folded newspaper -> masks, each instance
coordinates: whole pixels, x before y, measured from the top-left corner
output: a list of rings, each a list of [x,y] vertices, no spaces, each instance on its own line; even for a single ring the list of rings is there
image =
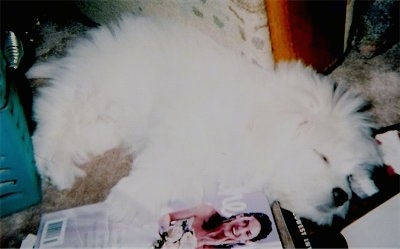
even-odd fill
[[[109,225],[104,205],[100,203],[91,205],[74,208],[46,214],[42,216],[41,222],[38,233],[38,239],[34,248],[67,248],[81,248],[85,247],[100,248],[106,246],[109,238]]]
[[[147,224],[141,225],[140,227],[132,226],[132,223],[117,222],[113,222],[108,218],[107,211],[107,207],[105,203],[98,203],[87,205],[69,209],[43,214],[41,220],[37,235],[37,240],[34,248],[118,248],[122,247],[135,248],[152,248],[148,242],[154,240],[155,225]]]

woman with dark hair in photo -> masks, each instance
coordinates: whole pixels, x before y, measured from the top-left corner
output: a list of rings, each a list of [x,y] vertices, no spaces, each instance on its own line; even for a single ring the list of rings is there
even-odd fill
[[[208,205],[201,205],[193,208],[170,213],[163,216],[160,220],[160,234],[162,238],[155,246],[157,248],[193,248],[197,249],[204,248],[230,248],[239,245],[243,245],[266,238],[272,230],[272,224],[270,219],[265,213],[240,213],[227,218],[218,213],[214,208]]]

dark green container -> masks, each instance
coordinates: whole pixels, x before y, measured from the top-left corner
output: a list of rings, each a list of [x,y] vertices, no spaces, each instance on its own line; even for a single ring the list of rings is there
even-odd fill
[[[26,120],[17,92],[14,86],[7,84],[5,67],[6,63],[1,51],[0,54],[1,59],[0,88],[0,218],[10,214],[24,209],[41,201],[41,182],[37,172],[33,154],[33,147]]]

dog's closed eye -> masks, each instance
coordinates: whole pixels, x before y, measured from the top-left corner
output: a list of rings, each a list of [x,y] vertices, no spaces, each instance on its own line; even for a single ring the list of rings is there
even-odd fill
[[[328,159],[325,155],[321,154],[321,158],[328,164],[329,164],[329,160]]]
[[[329,160],[327,156],[318,151],[319,150],[314,149],[314,151],[317,155],[321,157],[321,159],[325,162],[328,167],[329,165]]]

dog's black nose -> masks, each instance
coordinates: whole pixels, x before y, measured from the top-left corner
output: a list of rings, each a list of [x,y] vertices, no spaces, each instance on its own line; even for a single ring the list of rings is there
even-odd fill
[[[334,204],[336,207],[340,207],[341,206],[348,200],[348,196],[346,192],[343,189],[339,188],[334,188],[332,192],[333,196]]]

